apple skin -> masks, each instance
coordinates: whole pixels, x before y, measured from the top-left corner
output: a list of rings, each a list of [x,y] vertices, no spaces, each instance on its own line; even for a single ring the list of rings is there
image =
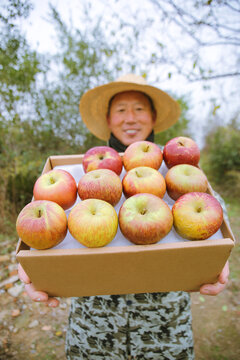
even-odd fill
[[[64,211],[61,206],[54,202],[46,200],[36,200],[28,204],[22,209],[17,218],[16,225],[16,229],[18,234],[22,241],[30,247],[40,250],[52,248],[61,242],[65,237],[67,233],[67,217]]]
[[[178,234],[184,238],[191,240],[203,240],[208,238],[218,231],[221,226],[223,219],[223,211],[221,206],[217,199],[216,199],[211,195],[206,193],[196,192],[192,192],[181,196],[174,204],[172,210],[174,222],[174,227]]]
[[[76,202],[77,196],[77,185],[75,180],[72,175],[68,172],[64,170],[60,169],[53,169],[42,175],[38,178],[34,185],[33,191],[33,195],[35,200],[47,200],[55,202],[61,206],[65,210],[69,209]]]
[[[142,166],[146,166],[151,167],[158,170],[162,164],[163,156],[161,149],[155,144],[151,142],[147,141],[138,141],[129,145],[125,151],[123,155],[123,164],[126,171],[128,171],[136,167]]]
[[[163,200],[152,194],[144,193],[146,194],[137,194],[128,198],[122,205],[119,212],[119,224],[122,234],[130,241],[135,244],[140,245],[154,244],[167,235],[171,230],[173,223],[173,218],[171,210]]]
[[[84,154],[82,163],[85,173],[98,169],[109,169],[113,171],[118,175],[122,174],[121,173],[123,164],[122,163],[122,159],[118,152],[114,149],[107,146],[97,146],[90,149]]]
[[[122,183],[120,178],[114,171],[107,169],[96,169],[98,170],[93,170],[83,175],[78,184],[78,191],[79,197],[83,200],[91,198],[100,199],[106,201],[114,206],[118,203],[121,197],[122,193]]]
[[[180,136],[181,137],[176,137],[168,141],[165,145],[163,151],[163,158],[167,167],[170,168],[176,165],[181,164],[189,164],[194,166],[198,165],[200,158],[200,151],[195,141],[188,137],[184,137]]]
[[[196,167],[188,164],[179,164],[169,169],[165,177],[166,185],[168,194],[173,200],[177,200],[181,196],[187,193],[192,192],[206,192],[208,187],[208,183],[207,178],[203,172],[203,171]]]
[[[134,195],[138,193],[150,193],[156,195],[162,199],[166,191],[166,185],[165,180],[161,173],[157,170],[153,168],[143,166],[141,167],[133,168],[126,173],[122,181],[124,195],[127,198]]]
[[[102,247],[106,245],[112,241],[115,236],[117,232],[118,224],[118,216],[113,206],[107,202],[102,200],[96,199],[87,199],[82,201],[78,204],[74,206],[69,215],[68,220],[68,227],[71,234],[76,240],[83,245],[90,248]]]

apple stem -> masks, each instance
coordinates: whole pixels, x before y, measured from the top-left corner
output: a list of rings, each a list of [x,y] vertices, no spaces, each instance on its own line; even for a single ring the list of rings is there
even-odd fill
[[[39,208],[38,213],[38,217],[40,218],[42,214],[41,210]]]
[[[180,146],[184,146],[184,144],[183,143],[179,141],[178,143]]]
[[[144,209],[140,212],[142,215],[146,214],[147,210],[148,209]]]
[[[148,145],[144,148],[144,152],[148,152],[149,150],[149,146]]]
[[[51,176],[50,181],[52,185],[53,183],[54,185],[55,181]]]
[[[135,171],[135,172],[137,176],[137,177],[141,177],[141,175],[137,172],[139,171]]]

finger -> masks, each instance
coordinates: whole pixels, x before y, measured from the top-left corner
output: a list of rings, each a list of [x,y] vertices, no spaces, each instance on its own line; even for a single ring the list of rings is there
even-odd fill
[[[34,301],[43,302],[47,302],[48,300],[48,294],[42,291],[37,291],[32,283],[25,285],[25,289],[29,297]]]
[[[31,280],[30,279],[22,267],[20,263],[18,265],[18,273],[19,279],[25,283],[26,284],[32,283],[31,282]]]
[[[46,305],[51,307],[55,307],[59,306],[60,303],[58,299],[51,297],[49,297],[46,303]]]
[[[26,284],[25,287],[26,291],[28,295],[33,301],[42,302],[46,303],[46,305],[51,307],[55,307],[59,306],[59,300],[55,298],[49,297],[48,294],[42,291],[37,291],[32,283],[30,284]]]
[[[223,284],[227,283],[230,271],[229,270],[229,263],[228,260],[224,267],[219,277],[219,282]]]
[[[210,295],[214,296],[217,295],[225,289],[226,285],[226,283],[223,284],[219,282],[218,282],[214,284],[210,284],[204,285],[199,290],[202,295]]]

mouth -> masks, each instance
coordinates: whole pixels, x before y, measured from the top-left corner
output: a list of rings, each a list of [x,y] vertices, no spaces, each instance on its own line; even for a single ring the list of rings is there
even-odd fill
[[[124,131],[126,134],[130,135],[134,135],[139,131],[137,129],[128,129]]]

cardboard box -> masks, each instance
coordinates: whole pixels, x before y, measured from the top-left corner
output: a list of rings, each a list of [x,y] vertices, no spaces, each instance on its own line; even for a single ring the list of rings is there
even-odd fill
[[[55,248],[47,250],[32,250],[20,240],[17,247],[17,258],[31,279],[37,290],[46,291],[49,295],[65,297],[153,292],[180,291],[198,291],[202,284],[215,282],[229,256],[234,245],[234,237],[230,228],[225,219],[224,220],[221,229],[209,239],[200,241],[190,241],[179,237],[173,228],[164,240],[163,238],[159,243],[151,245],[134,245],[124,238],[119,229],[117,236],[108,246],[101,248],[86,248],[81,245],[68,234],[68,244],[64,241]],[[72,155],[68,156],[52,156],[48,158],[44,167],[43,173],[57,167],[74,170],[73,175],[77,183],[83,172],[81,163],[84,155]],[[171,206],[174,202],[166,194],[164,200]],[[167,171],[164,163],[159,170],[163,173]],[[209,185],[208,192],[213,195],[211,186]],[[124,202],[124,195],[120,201]],[[117,205],[119,210],[121,203]]]

